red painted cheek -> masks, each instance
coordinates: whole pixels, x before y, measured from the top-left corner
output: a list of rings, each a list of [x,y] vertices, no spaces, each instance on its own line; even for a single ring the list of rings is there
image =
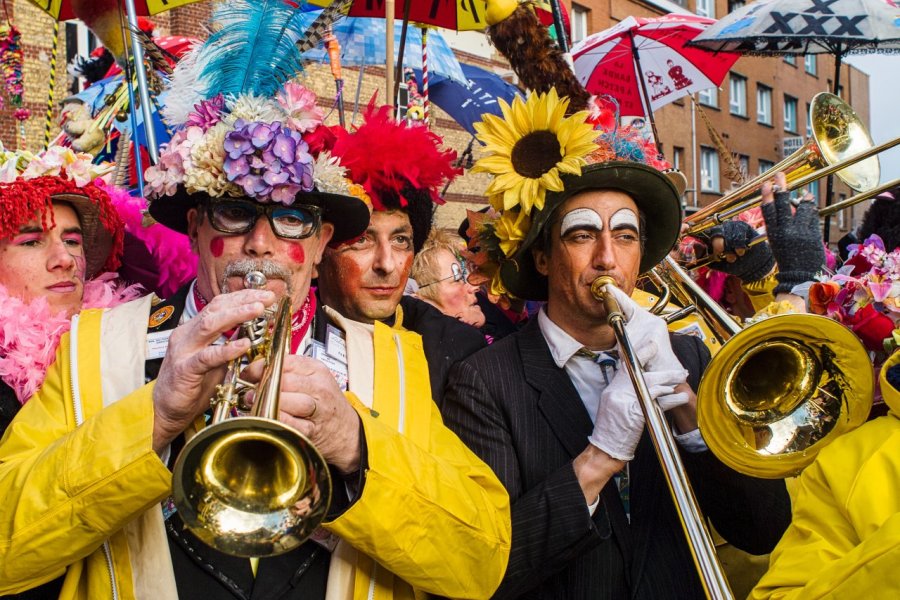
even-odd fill
[[[305,264],[305,253],[302,245],[298,244],[293,244],[289,247],[288,254],[289,258],[294,262],[298,264]]]
[[[224,239],[220,236],[216,236],[210,240],[209,245],[209,249],[212,256],[217,258],[222,256],[224,249]]]

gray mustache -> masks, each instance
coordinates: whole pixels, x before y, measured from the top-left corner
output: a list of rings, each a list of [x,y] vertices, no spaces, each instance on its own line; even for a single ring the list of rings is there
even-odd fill
[[[282,265],[276,262],[269,260],[240,259],[231,262],[227,264],[223,273],[222,280],[220,287],[224,292],[236,291],[229,289],[228,279],[234,277],[238,277],[242,279],[248,273],[252,271],[258,271],[265,275],[267,279],[279,279],[285,282],[289,295],[293,292],[293,284],[290,271]]]

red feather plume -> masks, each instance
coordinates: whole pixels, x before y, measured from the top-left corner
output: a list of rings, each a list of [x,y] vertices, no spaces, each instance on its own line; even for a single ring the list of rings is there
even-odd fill
[[[445,183],[453,180],[463,170],[452,166],[458,154],[453,150],[441,150],[441,137],[422,126],[395,121],[390,115],[391,107],[386,105],[377,108],[373,99],[369,104],[364,114],[364,123],[347,135],[338,136],[331,154],[340,158],[341,166],[347,169],[350,179],[364,188],[371,199],[375,211],[408,206],[415,197],[405,195],[414,190],[427,192],[432,202],[443,205],[444,201],[439,194],[439,190]]]

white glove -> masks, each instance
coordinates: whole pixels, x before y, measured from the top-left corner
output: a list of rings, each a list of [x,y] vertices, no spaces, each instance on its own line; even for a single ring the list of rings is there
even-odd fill
[[[640,360],[640,364],[648,371],[666,371],[683,370],[683,367],[672,349],[667,325],[664,320],[641,307],[618,287],[611,286],[606,289],[612,289],[614,296],[618,302],[627,321],[625,329],[632,346],[636,348],[640,348],[646,345],[655,345],[656,351],[646,360]]]
[[[593,430],[589,442],[616,460],[631,461],[644,428],[645,420],[638,398],[625,364],[621,363],[610,384],[602,392]],[[675,393],[675,387],[686,382],[687,372],[676,360],[677,368],[665,370],[645,370],[643,376],[651,397],[657,401],[661,409],[665,411],[687,403],[690,397],[686,392]],[[652,339],[635,345],[638,363],[644,365],[654,364],[660,346]],[[665,346],[671,354],[667,331],[665,337]]]

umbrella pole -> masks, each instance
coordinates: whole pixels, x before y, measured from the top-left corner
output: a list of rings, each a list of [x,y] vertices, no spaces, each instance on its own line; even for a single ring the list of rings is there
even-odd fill
[[[636,68],[636,74],[645,104],[645,112],[650,122],[655,144],[657,148],[658,153],[662,155],[661,145],[652,110],[651,103],[644,79],[641,65],[639,52],[635,43],[633,32],[629,31],[629,35],[631,39],[631,46]]]
[[[396,104],[398,98],[400,82],[403,78],[403,63],[406,40],[409,22],[410,0],[404,0],[404,13],[401,31],[400,46],[398,52],[398,58],[393,88],[393,95],[392,104]],[[393,59],[392,53],[390,58]]]
[[[423,108],[423,122],[427,128],[429,121],[430,104],[429,99],[428,71],[427,40],[428,32],[427,28],[421,27],[422,47],[422,86]]]
[[[559,0],[550,0],[551,9],[555,28],[557,36],[557,41],[561,50],[564,54],[568,54],[570,49],[569,47],[568,38],[563,22],[561,9]]]
[[[396,98],[391,98],[394,88],[394,79],[393,56],[394,40],[393,36],[394,30],[394,22],[395,0],[385,0],[385,16],[386,26],[385,30],[386,54],[385,74],[386,86],[386,101],[391,107],[391,114],[393,114],[394,107],[396,103]]]
[[[835,74],[832,92],[837,96],[839,88],[842,53],[840,46],[838,46],[835,56]],[[834,175],[828,175],[826,179],[825,207],[831,206],[833,199],[833,191]],[[823,239],[827,245],[830,241],[831,214],[830,213],[825,216],[823,228]]]
[[[351,119],[350,124],[353,125],[357,116],[359,107],[359,103],[362,83],[364,74],[366,69],[366,65],[362,64],[359,68],[356,91],[355,90],[354,106],[353,113]]]
[[[345,127],[345,117],[343,95],[343,83],[340,53],[340,45],[333,33],[332,29],[329,27],[323,37],[328,52],[330,67],[336,86],[336,102],[338,113],[339,123],[342,128]]]
[[[148,153],[153,164],[158,164],[158,150],[156,140],[154,124],[152,118],[152,107],[144,62],[144,51],[136,33],[139,29],[134,0],[125,0],[127,18],[130,29],[131,44],[135,70],[137,77],[143,119],[145,126],[145,135]]]

